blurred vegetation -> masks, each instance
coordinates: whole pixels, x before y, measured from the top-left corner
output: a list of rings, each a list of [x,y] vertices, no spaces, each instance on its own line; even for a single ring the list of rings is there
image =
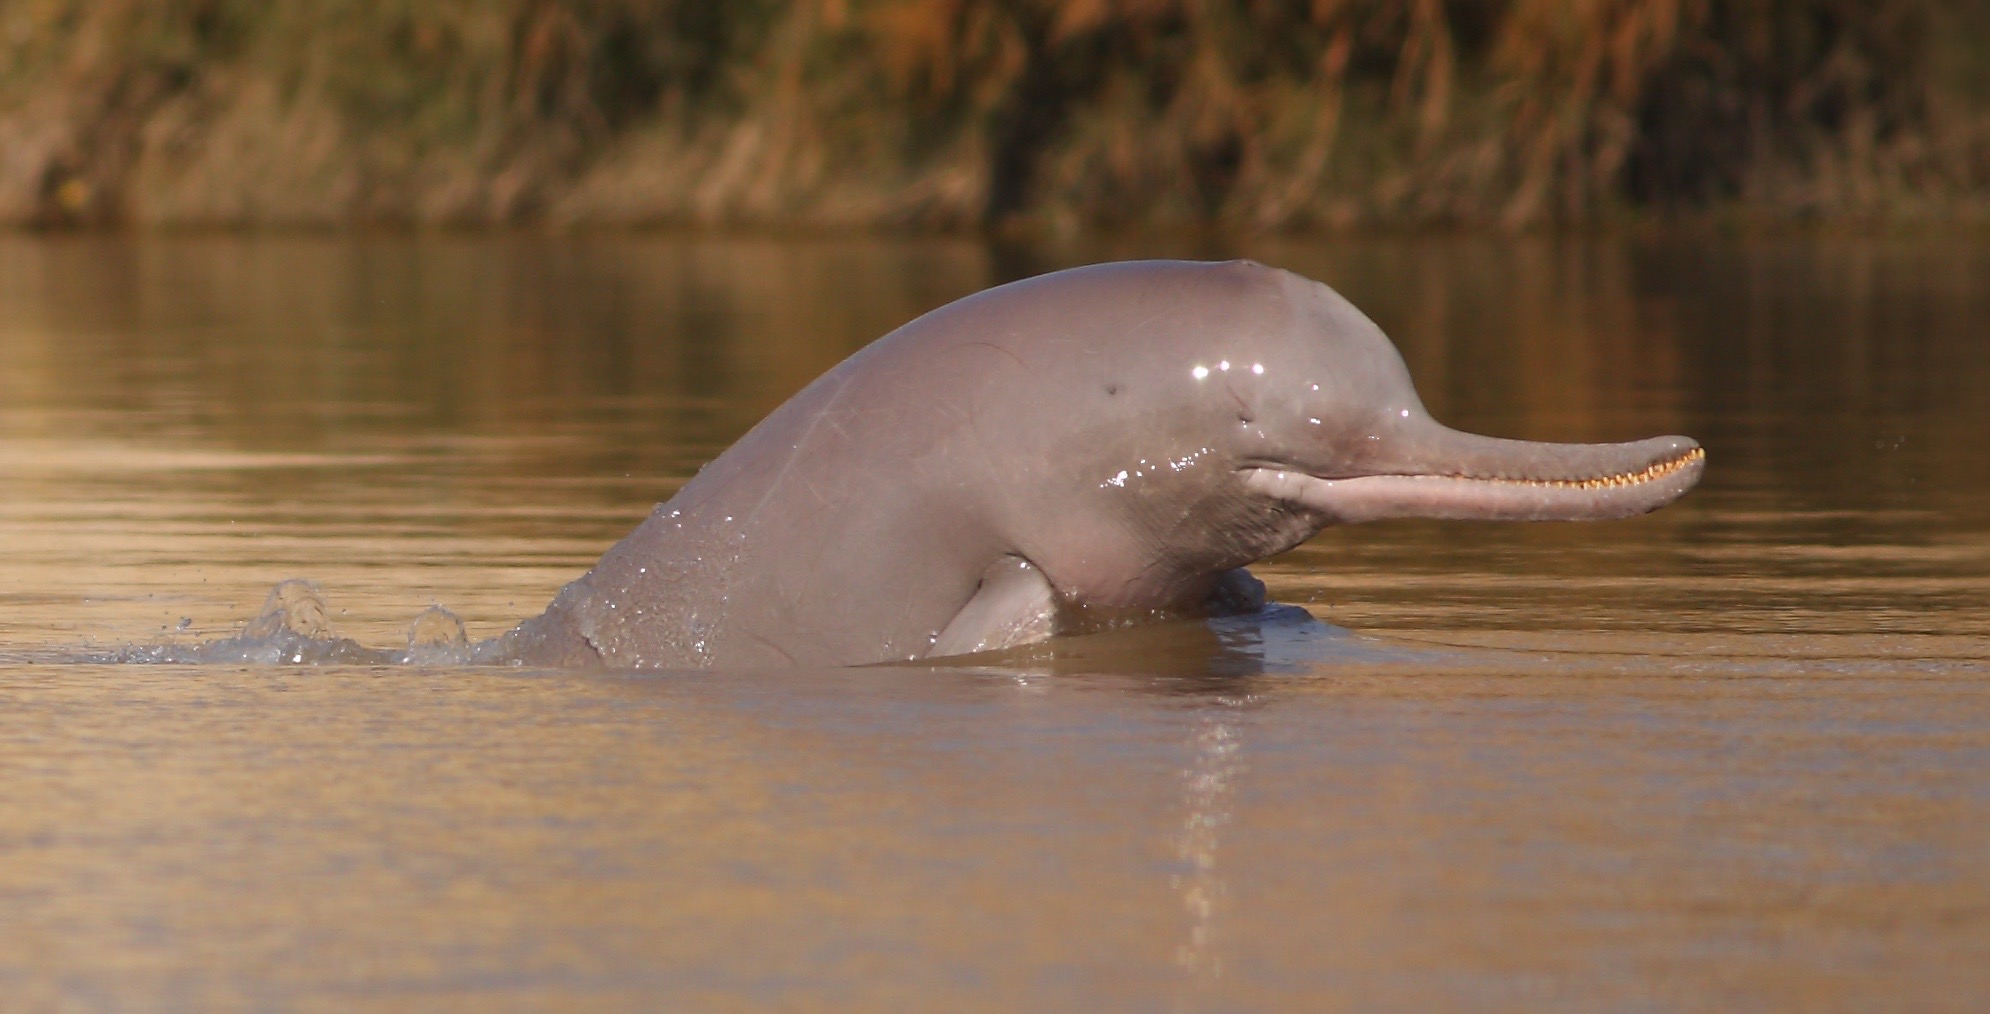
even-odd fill
[[[0,0],[0,221],[48,225],[645,224],[1064,229],[1222,226],[1249,230],[1423,224],[1573,225],[1674,213],[1875,220],[1982,218],[1990,200],[1990,14],[1979,0],[711,0]]]

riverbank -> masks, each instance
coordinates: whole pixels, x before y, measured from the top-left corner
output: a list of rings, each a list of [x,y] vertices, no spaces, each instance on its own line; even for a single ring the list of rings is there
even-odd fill
[[[190,0],[159,3],[29,0],[0,9],[0,224],[52,227],[347,227],[373,225],[952,230],[1039,233],[1212,227],[1242,232],[1417,227],[1583,228],[1673,219],[1883,226],[1990,219],[1990,14],[1945,0],[1789,0],[1742,4],[1703,0],[1512,0],[1497,4],[1375,0],[1235,6],[1169,0],[1121,6],[1096,0],[760,0],[724,5],[616,0],[519,0],[470,6],[430,0],[368,5]]]

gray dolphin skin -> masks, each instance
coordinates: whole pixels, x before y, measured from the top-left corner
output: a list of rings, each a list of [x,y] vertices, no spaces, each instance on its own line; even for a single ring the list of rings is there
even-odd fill
[[[1676,436],[1607,444],[1536,443],[1472,435],[1441,426],[1423,410],[1398,351],[1372,322],[1326,285],[1258,264],[1153,261],[1104,264],[1057,272],[989,289],[926,314],[857,352],[790,399],[705,468],[533,619],[477,649],[480,657],[559,666],[710,668],[865,664],[985,651],[1141,617],[1255,607],[1262,589],[1239,568],[1296,546],[1329,525],[1392,518],[1560,520],[1622,518],[1674,501],[1699,481],[1705,456],[1696,441]]]

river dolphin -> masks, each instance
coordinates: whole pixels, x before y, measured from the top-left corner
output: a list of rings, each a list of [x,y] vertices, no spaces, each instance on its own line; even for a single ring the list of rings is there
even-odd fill
[[[1447,429],[1426,414],[1399,353],[1374,323],[1326,285],[1256,263],[1151,261],[1091,265],[1006,284],[940,307],[870,344],[807,386],[709,464],[534,618],[478,648],[478,657],[544,665],[696,668],[863,664],[987,651],[1144,616],[1254,607],[1263,590],[1241,567],[1297,546],[1329,525],[1402,517],[1535,520],[1620,518],[1649,512],[1681,496],[1700,478],[1705,454],[1695,441],[1675,435],[1625,443],[1563,444],[1498,439]]]

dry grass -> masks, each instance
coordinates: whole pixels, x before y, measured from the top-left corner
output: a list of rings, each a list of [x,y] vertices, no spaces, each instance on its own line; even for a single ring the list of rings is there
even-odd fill
[[[947,227],[1221,226],[1260,229],[1439,223],[1576,224],[1622,214],[1733,209],[1764,217],[1934,217],[1982,207],[1990,179],[1990,82],[1982,74],[1990,23],[1971,0],[728,0],[0,0],[0,220],[38,224],[701,223]]]

